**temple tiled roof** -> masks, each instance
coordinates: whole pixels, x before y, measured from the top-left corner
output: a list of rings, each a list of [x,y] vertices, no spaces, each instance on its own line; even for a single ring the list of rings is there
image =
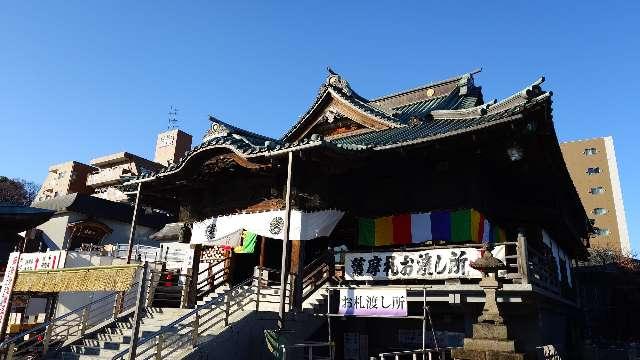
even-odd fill
[[[394,117],[404,124],[408,123],[413,118],[423,118],[428,115],[431,111],[438,110],[453,110],[469,108],[476,106],[481,99],[480,94],[468,95],[460,95],[459,88],[447,95],[404,105],[393,108],[394,113]]]
[[[207,142],[212,139],[222,136],[231,134],[235,135],[235,138],[242,138],[253,145],[262,145],[265,141],[278,142],[275,139],[240,128],[218,119],[209,114],[209,119],[212,123],[210,128],[204,136],[204,142]]]
[[[110,219],[127,223],[131,221],[133,213],[133,208],[130,204],[111,201],[89,195],[76,193],[62,195],[51,199],[38,202],[33,202],[32,207],[34,208],[51,210],[55,212],[74,212],[84,214],[92,217]],[[168,222],[169,218],[163,214],[157,213],[144,213],[138,214],[138,224],[153,228],[159,228]],[[166,171],[162,169],[159,173]]]
[[[137,180],[159,176],[164,176],[179,171],[189,159],[198,153],[215,148],[226,148],[244,158],[271,157],[294,150],[301,150],[322,146],[341,151],[379,151],[397,147],[410,146],[481,129],[521,118],[524,110],[550,98],[552,93],[541,91],[542,78],[527,88],[502,101],[470,107],[459,98],[455,102],[456,109],[447,109],[451,106],[439,106],[440,102],[452,101],[453,96],[447,99],[435,101],[422,119],[395,127],[377,131],[370,131],[354,135],[331,139],[324,139],[317,135],[292,142],[283,142],[239,129],[224,123],[225,129],[189,151],[178,163],[169,166],[158,173],[139,176]],[[426,104],[420,109],[427,109]],[[465,98],[473,97],[465,95]]]
[[[412,119],[425,117],[431,110],[450,110],[467,108],[482,104],[482,96],[480,88],[473,85],[473,74],[479,72],[479,70],[438,82],[371,100],[365,98],[354,91],[346,80],[336,73],[329,69],[330,74],[321,86],[313,103],[294,125],[284,134],[281,140],[285,141],[301,128],[307,119],[328,96],[332,96],[375,118],[381,123],[392,128],[404,126]]]

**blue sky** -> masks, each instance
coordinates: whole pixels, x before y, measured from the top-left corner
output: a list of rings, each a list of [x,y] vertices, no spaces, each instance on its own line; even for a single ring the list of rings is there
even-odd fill
[[[87,162],[93,157],[126,150],[152,159],[156,133],[166,128],[167,111],[172,104],[179,108],[180,127],[200,139],[208,124],[208,113],[239,126],[273,136],[280,136],[311,103],[329,65],[346,77],[359,94],[371,98],[483,67],[476,81],[482,86],[486,99],[504,98],[545,74],[545,88],[554,91],[554,120],[561,141],[609,135],[614,136],[632,245],[639,251],[640,211],[639,167],[635,166],[640,125],[638,65],[640,61],[640,3],[635,1],[579,2],[540,1],[530,2],[498,1],[483,2],[375,1],[257,1],[253,2],[163,1],[46,2],[4,1],[0,17],[0,121],[2,128],[0,174],[42,182],[50,164],[73,160]]]

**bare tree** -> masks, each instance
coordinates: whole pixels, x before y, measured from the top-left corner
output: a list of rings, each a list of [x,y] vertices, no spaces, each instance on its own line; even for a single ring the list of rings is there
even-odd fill
[[[590,257],[589,264],[594,265],[605,265],[614,264],[626,270],[634,272],[640,272],[640,261],[635,253],[631,252],[602,248],[591,248],[589,251]]]
[[[20,205],[29,205],[35,198],[39,189],[38,185],[32,182],[21,179],[12,179],[4,176],[0,176],[0,202],[5,202]]]

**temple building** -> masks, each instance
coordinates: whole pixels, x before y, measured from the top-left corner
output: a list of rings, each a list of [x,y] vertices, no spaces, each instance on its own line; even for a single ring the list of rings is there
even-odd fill
[[[518,353],[533,355],[543,346],[550,346],[563,355],[576,348],[581,334],[576,320],[577,306],[573,267],[577,259],[586,259],[588,239],[593,230],[566,167],[554,128],[551,93],[542,89],[543,77],[504,100],[485,101],[481,87],[474,83],[474,72],[376,98],[361,96],[342,76],[330,70],[311,105],[283,136],[276,138],[241,129],[214,117],[201,143],[161,171],[142,172],[125,186],[137,188],[140,206],[158,209],[175,216],[180,227],[190,227],[190,236],[175,236],[176,241],[190,242],[194,250],[194,271],[200,272],[212,252],[227,252],[230,284],[238,284],[259,269],[280,269],[284,238],[292,312],[319,291],[327,292],[329,305],[316,313],[331,319],[311,337],[335,342],[337,358],[358,359],[396,350],[419,348],[424,329],[417,318],[429,311],[432,332],[426,345],[443,347],[462,346],[462,339],[471,336],[472,326],[486,298],[479,284],[482,274],[470,266],[488,250],[506,266],[500,271],[497,301]],[[312,278],[327,268],[329,276]]]

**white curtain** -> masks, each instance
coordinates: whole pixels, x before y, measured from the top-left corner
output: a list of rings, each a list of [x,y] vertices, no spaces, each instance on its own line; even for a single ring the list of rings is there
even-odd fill
[[[193,224],[191,243],[217,242],[222,238],[243,229],[250,231],[259,235],[280,240],[284,239],[284,226],[285,210],[280,210],[255,213],[237,214],[212,218]],[[297,210],[291,210],[290,240],[310,240],[318,237],[329,236],[344,214],[344,211],[332,210],[326,210],[311,212],[304,212]]]

